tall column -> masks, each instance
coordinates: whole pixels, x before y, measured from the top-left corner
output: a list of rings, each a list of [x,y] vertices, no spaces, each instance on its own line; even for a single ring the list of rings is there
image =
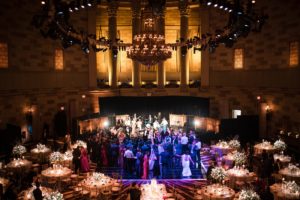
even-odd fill
[[[209,51],[207,50],[205,51],[201,51],[201,87],[208,87],[209,85]],[[201,24],[201,32],[204,33],[209,33],[209,13],[208,8],[204,8],[201,6],[200,6]]]
[[[111,0],[108,5],[107,12],[108,10],[108,19],[109,23],[108,26],[109,38],[112,42],[112,45],[110,50],[109,51],[109,84],[111,87],[112,88],[117,88],[118,84],[117,73],[117,50],[118,50],[117,46],[114,45],[116,41],[117,35],[117,18],[116,20],[117,15],[118,3],[116,0]]]
[[[157,84],[158,88],[164,88],[165,84],[166,75],[165,74],[165,69],[164,62],[160,62],[158,63],[157,76]],[[165,9],[163,8],[161,8],[157,21],[157,27],[156,27],[159,34],[164,35],[165,35]]]
[[[89,56],[89,85],[90,89],[93,89],[97,87],[97,75],[96,58],[96,52],[94,51],[90,51]],[[92,34],[96,35],[96,8],[92,8],[94,9],[90,9],[88,13],[88,31],[91,35]]]
[[[132,41],[135,35],[140,33],[141,29],[141,1],[139,0],[133,0],[132,3]],[[139,62],[133,61],[132,78],[133,87],[136,88],[140,88],[141,86],[141,70]]]
[[[187,61],[188,61],[187,56],[187,47],[185,46],[183,46],[179,48],[180,56],[179,55],[180,61],[180,67],[181,71],[180,76],[180,87],[183,89],[187,89],[189,82],[189,67]],[[179,1],[180,21],[180,38],[186,41],[188,37],[188,19],[190,8],[189,10],[188,0],[183,0]]]

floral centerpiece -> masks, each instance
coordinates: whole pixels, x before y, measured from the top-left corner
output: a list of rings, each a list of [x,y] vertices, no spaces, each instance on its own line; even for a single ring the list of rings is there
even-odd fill
[[[72,160],[73,158],[73,156],[72,151],[66,151],[63,156],[64,158],[64,160]]]
[[[234,140],[230,140],[228,144],[231,148],[238,149],[240,148],[240,142],[238,140],[232,139]]]
[[[300,186],[298,185],[297,184],[295,181],[286,181],[288,182],[284,182],[282,185],[282,188],[285,194],[286,193],[293,194],[297,193],[300,194]]]
[[[288,172],[289,170],[291,174],[298,173],[300,170],[297,166],[293,164],[289,164],[287,168],[288,170]]]
[[[241,190],[238,200],[260,200],[260,198],[258,194],[254,191],[250,189],[245,189]]]
[[[285,150],[287,146],[285,142],[279,139],[280,140],[275,141],[274,146],[275,148],[281,151],[284,151]]]
[[[37,147],[38,151],[45,151],[46,147],[44,144],[39,144],[41,143],[37,144]]]
[[[54,152],[50,154],[50,161],[51,163],[55,163],[60,162],[64,160],[63,154],[62,154],[59,152]]]
[[[20,156],[25,153],[26,153],[26,147],[25,147],[22,145],[17,145],[13,147],[13,154],[19,156]]]
[[[77,148],[78,146],[81,147],[87,148],[87,146],[86,142],[85,142],[81,140],[77,140],[73,146],[73,148]]]
[[[219,141],[216,145],[223,148],[227,148],[229,146],[227,142],[225,141]]]
[[[43,198],[43,200],[64,200],[63,196],[64,195],[58,192],[53,192]]]
[[[225,179],[226,175],[226,174],[225,170],[221,167],[216,167],[212,169],[211,174],[212,179],[213,179],[218,182],[220,183]]]
[[[233,159],[235,162],[235,164],[236,166],[240,166],[246,164],[247,160],[247,157],[245,153],[239,152],[235,152],[233,155]]]

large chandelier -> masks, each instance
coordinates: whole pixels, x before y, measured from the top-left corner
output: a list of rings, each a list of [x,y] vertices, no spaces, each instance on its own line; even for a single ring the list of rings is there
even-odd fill
[[[170,45],[165,44],[165,39],[164,35],[159,34],[156,30],[156,17],[154,16],[152,8],[148,5],[144,10],[142,20],[144,26],[144,30],[140,34],[134,35],[133,42],[131,46],[127,47],[126,52],[127,50],[127,57],[144,65],[148,66],[155,65],[166,60],[172,56],[172,49]]]

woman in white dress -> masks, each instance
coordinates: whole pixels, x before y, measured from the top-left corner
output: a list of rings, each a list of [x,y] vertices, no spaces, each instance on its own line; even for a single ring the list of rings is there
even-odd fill
[[[188,177],[192,175],[190,168],[190,162],[192,162],[194,166],[194,163],[189,154],[187,153],[189,152],[185,152],[181,157],[183,170],[182,171],[182,176],[184,177]]]

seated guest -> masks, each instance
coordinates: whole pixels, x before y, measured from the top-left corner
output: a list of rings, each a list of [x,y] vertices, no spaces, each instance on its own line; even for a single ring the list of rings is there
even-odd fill
[[[136,184],[134,181],[131,185],[131,186],[128,190],[128,192],[130,196],[130,200],[140,200],[141,193],[140,189]]]
[[[43,200],[42,192],[40,188],[40,183],[38,182],[36,182],[36,187],[33,191],[33,195],[35,200]]]
[[[211,182],[212,182],[212,179],[211,174],[213,167],[214,169],[216,165],[215,161],[210,161],[210,165],[207,170],[206,175],[208,181]]]

